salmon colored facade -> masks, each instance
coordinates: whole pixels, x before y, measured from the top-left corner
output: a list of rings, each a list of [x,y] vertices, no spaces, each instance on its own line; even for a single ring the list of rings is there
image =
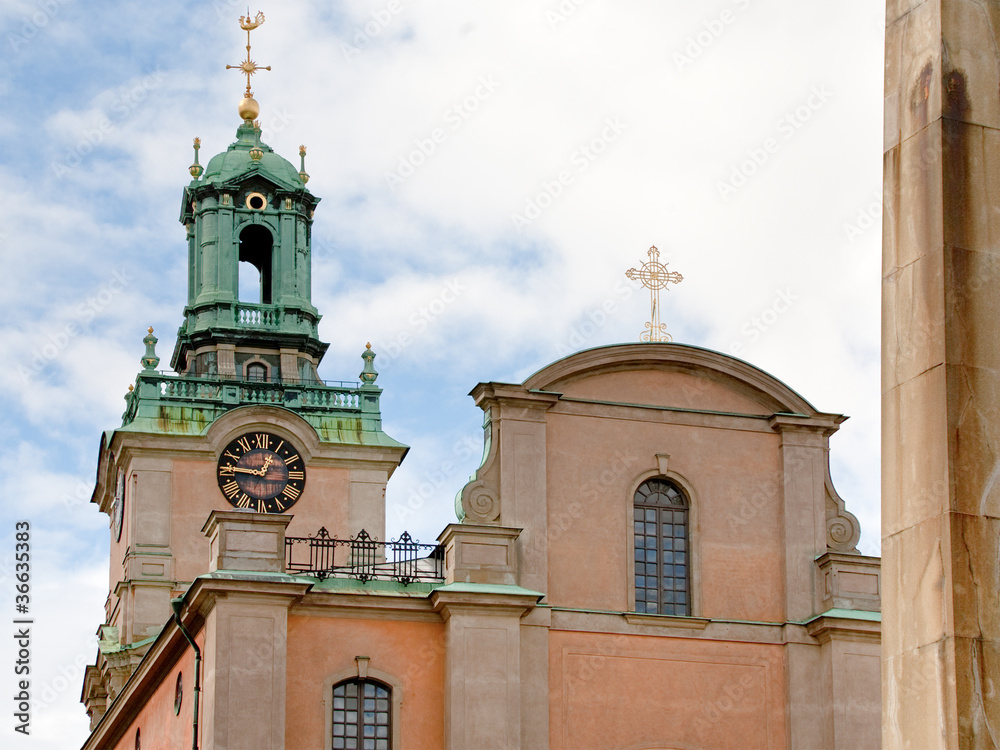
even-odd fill
[[[197,747],[206,750],[513,750],[719,750],[862,750],[879,747],[880,562],[856,551],[860,528],[831,485],[828,441],[845,417],[818,411],[788,386],[745,362],[697,347],[665,343],[628,344],[582,351],[543,368],[521,384],[481,383],[470,394],[485,414],[485,459],[456,501],[457,522],[445,526],[435,546],[385,540],[385,487],[409,449],[383,432],[373,350],[365,347],[358,384],[320,382],[316,369],[328,345],[318,339],[319,312],[311,305],[310,236],[315,206],[303,165],[300,172],[261,141],[257,103],[247,96],[236,141],[204,167],[195,159],[180,207],[189,252],[188,301],[167,374],[159,371],[152,328],[120,427],[102,436],[93,502],[110,518],[109,588],[98,659],[86,672],[82,700],[92,720],[87,750]],[[240,301],[238,264],[259,270],[260,303]]]
[[[182,620],[203,647],[200,748],[330,748],[334,686],[350,680],[373,680],[391,692],[390,748],[851,748],[879,747],[879,565],[854,549],[859,529],[828,480],[828,440],[843,417],[818,412],[786,386],[743,362],[706,350],[674,344],[636,344],[589,350],[555,363],[520,385],[483,383],[472,394],[487,415],[487,450],[483,464],[460,495],[460,521],[441,533],[441,577],[409,582],[289,573],[285,537],[306,536],[321,525],[352,530],[350,518],[365,518],[378,537],[385,508],[352,507],[352,487],[362,478],[389,476],[393,462],[377,448],[367,463],[338,457],[338,446],[321,442],[287,409],[240,407],[219,418],[199,441],[116,435],[102,454],[123,456],[142,487],[145,455],[154,454],[166,476],[149,484],[170,489],[153,518],[168,520],[170,561],[185,577],[162,588],[183,597]],[[149,616],[119,604],[110,608],[122,633],[151,638],[136,625],[160,615],[160,627],[101,713],[95,672],[89,676],[95,733],[86,747],[131,747],[138,728],[145,748],[189,746],[192,703],[173,714],[176,670],[193,677],[192,656],[164,602]],[[234,435],[264,428],[292,439],[306,453],[310,484],[291,513],[275,515],[228,510],[213,476],[218,452]],[[686,499],[687,605],[679,615],[638,611],[634,496],[650,479],[672,483]],[[123,535],[125,549],[134,549],[153,527],[138,515],[157,504],[152,496],[136,504]],[[112,571],[113,590],[143,589],[127,576],[133,553],[122,550],[122,568]],[[354,495],[382,500],[380,491]]]

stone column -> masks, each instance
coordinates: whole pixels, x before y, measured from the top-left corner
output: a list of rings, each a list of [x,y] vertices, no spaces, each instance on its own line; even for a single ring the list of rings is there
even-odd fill
[[[1000,284],[1000,187],[1000,4],[993,0],[887,0],[884,186],[882,456],[883,610],[883,748],[992,748],[1000,745],[1000,564]]]

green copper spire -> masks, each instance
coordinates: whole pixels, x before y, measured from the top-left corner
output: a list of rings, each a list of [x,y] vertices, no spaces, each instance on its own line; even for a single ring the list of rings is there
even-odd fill
[[[188,303],[170,364],[180,373],[238,375],[243,362],[231,360],[233,349],[241,346],[274,353],[275,361],[267,363],[268,378],[316,380],[315,369],[329,346],[318,339],[318,323],[321,316],[311,302],[311,237],[313,213],[319,200],[308,191],[298,169],[261,140],[261,129],[253,122],[244,122],[238,127],[236,141],[209,161],[202,173],[185,188],[180,218],[188,231]],[[255,269],[258,280],[252,290],[240,289],[240,264]]]
[[[403,446],[381,431],[380,394],[370,346],[365,350],[361,383],[326,383],[320,380],[317,369],[328,347],[317,335],[321,316],[311,302],[311,238],[313,215],[319,200],[306,188],[305,147],[300,147],[298,169],[262,141],[260,125],[254,119],[260,110],[249,89],[250,76],[259,68],[250,57],[246,59],[238,68],[247,76],[247,92],[239,108],[241,120],[233,143],[202,166],[199,159],[200,139],[194,139],[194,161],[189,169],[192,179],[184,189],[179,218],[187,234],[187,302],[170,362],[177,375],[157,372],[156,340],[150,327],[142,369],[126,397],[122,431],[200,436],[226,411],[245,406],[265,406],[293,411],[309,423],[323,441],[357,445]],[[263,22],[262,13],[252,18],[248,14],[239,21],[248,34]],[[241,277],[255,276],[252,290],[240,289]]]

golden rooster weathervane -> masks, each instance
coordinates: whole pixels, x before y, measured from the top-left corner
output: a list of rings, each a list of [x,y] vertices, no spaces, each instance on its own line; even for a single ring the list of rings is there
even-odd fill
[[[250,58],[251,48],[250,32],[263,24],[265,20],[263,12],[258,12],[255,17],[251,20],[249,8],[246,16],[241,16],[239,20],[240,27],[247,32],[246,59],[238,66],[227,65],[225,69],[237,69],[242,71],[246,76],[247,81],[245,95],[245,99],[251,99],[253,95],[250,84],[251,76],[259,70],[271,70],[271,66],[259,66]]]
[[[648,252],[650,260],[642,263],[639,269],[631,268],[626,273],[627,278],[634,280],[639,279],[643,286],[650,289],[651,299],[651,320],[645,324],[646,329],[640,336],[640,341],[651,342],[672,341],[672,336],[667,333],[666,325],[660,322],[659,292],[671,283],[677,284],[683,280],[683,276],[677,272],[667,270],[666,265],[658,262],[659,250],[653,245]]]

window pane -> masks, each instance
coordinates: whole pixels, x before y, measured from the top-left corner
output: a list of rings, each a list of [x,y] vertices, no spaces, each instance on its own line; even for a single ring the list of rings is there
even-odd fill
[[[646,481],[635,491],[633,516],[635,533],[634,541],[635,561],[634,579],[636,611],[643,612],[684,615],[688,613],[688,566],[687,545],[689,514],[687,498],[677,485],[665,477],[658,477]]]

